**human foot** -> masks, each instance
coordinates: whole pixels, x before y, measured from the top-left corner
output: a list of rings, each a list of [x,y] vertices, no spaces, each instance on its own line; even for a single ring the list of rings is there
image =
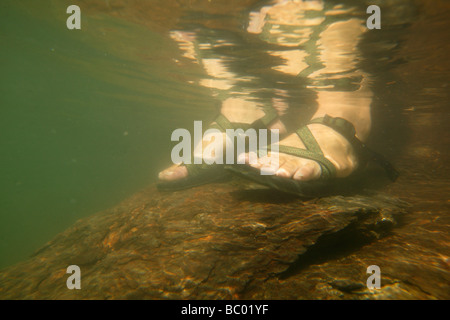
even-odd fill
[[[276,176],[301,181],[305,181],[318,180],[321,176],[344,177],[349,176],[359,165],[356,153],[354,149],[346,137],[329,126],[319,123],[312,123],[299,130],[299,134],[294,133],[279,142],[278,163],[278,168],[275,172]],[[246,157],[246,163],[257,169],[261,169],[267,166],[274,154],[269,152],[267,156],[261,157],[254,165],[248,162],[249,157]]]
[[[285,112],[278,104],[281,104],[274,101],[273,109],[266,108],[262,108],[258,105],[249,103],[243,99],[230,98],[225,100],[221,112],[223,116],[220,117],[221,121],[214,122],[209,126],[215,128],[219,127],[222,132],[238,123],[250,126],[258,121],[262,121],[265,126],[270,130],[278,129],[280,134],[283,134],[287,131],[278,116]],[[159,173],[159,179],[167,182],[179,180],[189,176],[189,168],[194,169],[192,165],[179,164],[175,164]],[[226,133],[223,133],[221,141],[215,141],[211,135],[204,136],[201,145],[197,145],[194,152],[194,156],[198,156],[203,157],[204,150],[212,143],[219,143],[218,149],[225,150]]]

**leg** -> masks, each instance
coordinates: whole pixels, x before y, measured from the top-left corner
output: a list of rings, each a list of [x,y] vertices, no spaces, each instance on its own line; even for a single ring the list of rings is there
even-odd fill
[[[317,44],[319,48],[319,58],[324,68],[308,75],[312,83],[311,88],[317,90],[317,98],[318,108],[313,118],[322,117],[327,114],[333,117],[341,117],[352,123],[356,130],[357,137],[364,142],[370,131],[370,108],[372,93],[368,86],[369,76],[357,69],[356,63],[360,55],[357,48],[358,42],[364,31],[361,20],[351,19],[343,22],[336,22],[328,26],[320,35],[320,39]],[[344,137],[329,127],[319,124],[310,124],[308,127],[321,148],[324,156],[336,167],[336,177],[345,177],[352,173],[358,165],[358,161],[350,144]],[[287,178],[306,181],[320,178],[321,169],[317,162],[287,154],[279,153],[279,168],[275,175]],[[357,90],[351,91],[340,91],[333,87],[329,88],[322,86],[323,80],[337,78],[344,74],[350,78],[361,79]],[[299,148],[305,148],[300,138],[295,134],[291,134],[279,143],[281,145]],[[258,164],[252,165],[257,168],[264,166],[266,159],[262,158]]]
[[[222,44],[201,43],[197,43],[196,35],[193,33],[174,31],[171,37],[178,42],[184,56],[203,66],[209,77],[201,80],[198,84],[210,88],[215,96],[227,96],[222,102],[220,112],[230,123],[239,123],[250,124],[259,119],[263,118],[266,112],[262,104],[253,98],[255,93],[248,89],[242,89],[243,86],[235,87],[248,82],[248,78],[240,77],[228,69],[227,65],[228,57],[216,56],[205,58],[201,58],[197,51],[204,50],[209,50],[213,47],[219,46]],[[165,181],[169,181],[178,180],[187,177],[189,173],[186,167],[182,164],[176,164],[160,172],[159,179]],[[282,134],[285,129],[280,120],[277,119],[269,124],[269,129],[278,129]],[[273,107],[280,116],[285,110],[286,106],[280,101],[274,100]],[[212,142],[206,136],[200,146],[195,147],[196,152],[202,153],[203,149]],[[211,125],[215,125],[214,121]]]

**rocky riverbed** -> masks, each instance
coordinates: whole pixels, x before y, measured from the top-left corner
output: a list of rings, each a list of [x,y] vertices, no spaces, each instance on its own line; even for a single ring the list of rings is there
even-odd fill
[[[427,298],[431,297],[413,279],[402,281],[403,271],[395,273],[395,268],[400,262],[393,262],[390,254],[354,260],[350,254],[389,234],[391,229],[407,211],[407,206],[403,201],[378,193],[349,196],[335,196],[318,199],[303,200],[236,179],[231,181],[170,193],[160,192],[153,186],[137,194],[114,208],[81,220],[51,241],[28,260],[6,269],[0,275],[0,297],[16,299],[225,299],[384,298]],[[367,267],[373,264],[380,265],[382,273],[382,289],[370,290],[366,288]],[[68,265],[77,265],[81,268],[82,290],[69,290],[66,285]]]

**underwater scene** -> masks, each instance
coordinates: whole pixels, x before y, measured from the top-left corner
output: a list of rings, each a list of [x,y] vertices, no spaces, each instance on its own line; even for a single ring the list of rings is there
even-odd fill
[[[450,161],[448,125],[450,121],[450,1],[440,0],[0,0],[0,300],[395,300],[450,300]],[[190,307],[180,314],[212,316],[214,311]],[[253,314],[263,313],[255,304]]]

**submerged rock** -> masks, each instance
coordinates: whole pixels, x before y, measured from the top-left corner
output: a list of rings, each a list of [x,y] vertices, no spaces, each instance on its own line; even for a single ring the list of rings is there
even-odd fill
[[[188,190],[169,193],[162,193],[151,187],[133,196],[114,208],[81,220],[40,249],[28,260],[0,272],[0,298],[5,299],[301,299],[370,298],[375,296],[366,288],[366,265],[361,261],[344,261],[352,252],[386,235],[406,211],[407,205],[400,200],[378,193],[350,196],[335,196],[317,199],[303,200],[236,179],[229,183],[213,184]],[[393,282],[377,291],[378,296],[391,295],[395,297],[428,297],[422,292],[405,292],[405,283]],[[78,265],[81,270],[81,290],[69,290],[65,284],[69,275],[65,272],[69,265]]]

